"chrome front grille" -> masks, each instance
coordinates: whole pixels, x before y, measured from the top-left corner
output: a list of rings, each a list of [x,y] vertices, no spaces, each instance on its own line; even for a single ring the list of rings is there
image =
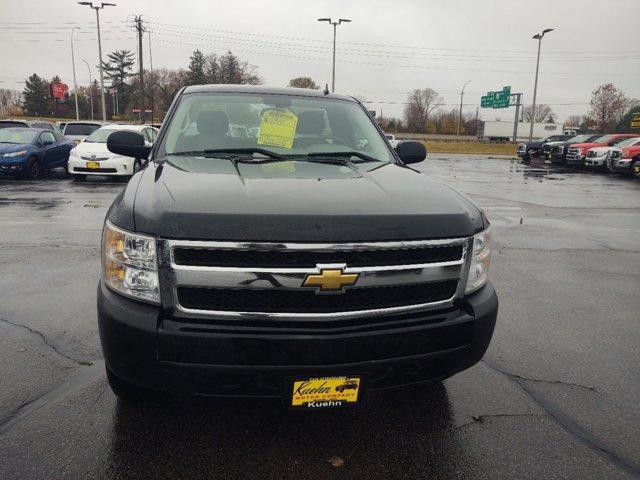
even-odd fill
[[[240,318],[297,318],[314,319],[362,317],[450,307],[455,299],[464,295],[465,281],[468,271],[468,252],[472,238],[442,240],[337,244],[208,242],[173,240],[159,240],[162,303],[176,318]],[[354,285],[345,285],[343,290],[329,292],[303,285],[309,276],[316,276],[333,269],[340,270],[345,276],[358,275]]]
[[[575,159],[581,156],[581,150],[578,148],[569,148],[567,154],[566,158],[570,160],[571,160]]]

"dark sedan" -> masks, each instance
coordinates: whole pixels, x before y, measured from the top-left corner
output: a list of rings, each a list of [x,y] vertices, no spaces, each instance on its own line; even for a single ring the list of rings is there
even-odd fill
[[[43,171],[66,166],[71,149],[75,146],[74,142],[55,132],[43,129],[21,128],[6,128],[0,130],[0,173],[11,175],[22,175],[34,178],[41,176]]]

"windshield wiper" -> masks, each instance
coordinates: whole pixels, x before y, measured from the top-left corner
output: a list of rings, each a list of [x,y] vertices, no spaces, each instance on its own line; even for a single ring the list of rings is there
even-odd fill
[[[326,158],[343,158],[347,159],[353,157],[358,157],[361,161],[370,162],[380,162],[381,160],[366,154],[356,151],[338,151],[336,152],[311,152],[306,155],[307,157]]]
[[[248,148],[231,148],[211,149],[175,152],[173,153],[169,153],[168,156],[194,156],[198,155],[212,158],[235,159],[239,156],[258,154],[274,159],[281,160],[286,158],[267,149],[250,147]]]

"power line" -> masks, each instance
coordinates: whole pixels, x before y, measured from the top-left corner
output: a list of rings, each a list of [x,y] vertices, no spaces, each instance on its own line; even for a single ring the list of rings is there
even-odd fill
[[[437,71],[453,71],[476,72],[519,74],[531,75],[532,71],[499,70],[495,69],[475,69],[465,68],[435,67],[419,65],[413,65],[371,62],[364,62],[348,60],[339,60],[339,63],[362,65],[390,67],[428,70]],[[244,50],[235,50],[240,52],[259,55],[275,56],[316,61],[326,61],[326,58],[321,58],[262,51]],[[611,72],[573,72],[545,72],[546,75],[605,75],[612,76]],[[159,39],[157,41],[162,43],[209,48],[212,46],[196,43],[172,41]],[[640,75],[640,72],[618,72],[614,75]]]

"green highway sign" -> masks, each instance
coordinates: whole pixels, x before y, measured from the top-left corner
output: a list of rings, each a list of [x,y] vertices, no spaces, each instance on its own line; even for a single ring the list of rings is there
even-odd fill
[[[487,95],[481,97],[481,108],[508,108],[510,104],[511,86],[505,86],[501,91],[493,92],[488,92]]]
[[[493,104],[493,92],[490,92],[486,95],[481,97],[481,107],[484,108],[492,108]]]
[[[640,113],[636,113],[632,115],[631,127],[634,128],[640,128]]]

